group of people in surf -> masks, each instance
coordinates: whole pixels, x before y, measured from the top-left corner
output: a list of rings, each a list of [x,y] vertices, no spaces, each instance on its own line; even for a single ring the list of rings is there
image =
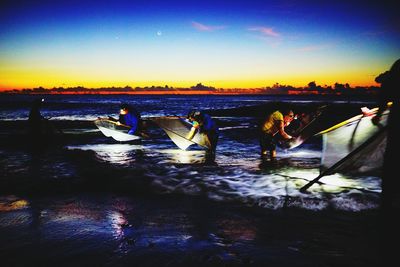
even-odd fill
[[[216,147],[217,145],[219,133],[219,129],[216,122],[210,115],[203,111],[195,110],[191,110],[186,117],[187,121],[191,123],[191,128],[189,132],[185,138],[191,141],[197,133],[204,135],[205,141],[205,145],[207,148],[207,157],[215,158]],[[119,124],[122,124],[131,127],[127,134],[139,135],[143,137],[148,137],[144,130],[142,126],[143,125],[140,114],[132,105],[122,104],[120,108],[120,111],[118,120],[111,118],[110,119],[115,121]]]
[[[285,140],[289,140],[294,137],[284,130],[297,117],[300,119],[296,122],[304,122],[309,120],[309,114],[305,114],[295,115],[292,109],[286,108],[284,109],[276,110],[270,113],[259,127],[261,154],[262,159],[270,161],[275,161],[276,157],[277,140],[277,136]],[[219,134],[219,129],[217,123],[210,115],[203,111],[197,110],[191,110],[186,117],[187,121],[191,123],[191,128],[185,139],[190,140],[197,134],[203,134],[208,153],[214,160]],[[398,82],[400,59],[395,62],[395,63],[390,71],[385,72],[376,78],[377,82],[382,84],[381,104],[374,122],[378,122],[385,102],[393,99],[397,101],[399,97],[395,98],[387,88],[393,89]],[[139,112],[132,106],[127,104],[121,105],[118,119],[108,118],[120,124],[130,127],[128,134],[145,136],[147,135],[143,130],[141,117]],[[43,99],[36,99],[33,103],[31,111],[29,115],[29,122],[32,133],[36,135],[41,132],[44,124],[46,124],[46,119],[40,113],[40,109]],[[393,121],[393,115],[392,117],[390,121]],[[393,123],[388,124],[393,125]]]
[[[265,121],[261,124],[260,131],[260,137],[261,155],[263,159],[274,161],[276,157],[277,135],[284,139],[290,139],[293,137],[285,132],[285,128],[295,119],[295,115],[292,109],[282,109],[273,112],[267,116]],[[207,146],[206,155],[214,161],[219,135],[219,128],[216,121],[207,112],[199,110],[191,110],[186,117],[187,121],[192,125],[190,130],[185,138],[191,141],[197,133],[204,135],[205,148]],[[136,108],[128,104],[124,104],[120,105],[119,118],[117,119],[110,117],[108,119],[115,122],[119,125],[124,125],[129,127],[128,134],[144,137],[149,137],[144,128],[140,113]],[[34,100],[31,109],[28,120],[31,134],[36,136],[42,134],[46,125],[49,121],[40,114],[40,108],[45,99],[39,98]]]
[[[261,155],[264,160],[274,161],[276,158],[277,136],[288,140],[294,137],[285,132],[285,128],[295,119],[295,115],[292,109],[288,108],[286,109],[276,110],[267,116],[267,117],[260,127],[260,135]],[[196,134],[203,134],[205,140],[205,145],[207,148],[206,155],[214,159],[219,135],[219,128],[216,121],[208,114],[204,111],[198,110],[191,110],[186,117],[187,121],[191,123],[191,128],[185,139],[192,140]],[[141,126],[142,124],[140,114],[132,105],[122,104],[120,110],[119,118],[118,120],[110,118],[120,124],[123,124],[131,127],[128,134],[142,135],[143,137],[144,132]]]
[[[295,116],[291,109],[284,109],[275,111],[268,116],[260,128],[260,136],[261,154],[263,158],[273,160],[276,158],[276,146],[277,142],[276,135],[278,134],[285,139],[289,139],[293,137],[285,132],[285,127],[289,125],[293,120]],[[207,155],[214,159],[219,135],[219,128],[216,121],[208,114],[204,111],[198,110],[191,110],[186,117],[187,121],[190,122],[192,127],[186,137],[190,141],[197,134],[201,134],[204,136]],[[139,111],[131,105],[127,104],[122,104],[120,108],[118,120],[109,116],[109,120],[115,121],[117,124],[121,124],[130,127],[128,134],[137,135],[144,137],[148,137],[143,128],[143,122]],[[41,116],[40,109],[44,100],[43,98],[34,99],[28,119],[31,133],[35,135],[40,135],[43,131],[44,126],[48,120]]]

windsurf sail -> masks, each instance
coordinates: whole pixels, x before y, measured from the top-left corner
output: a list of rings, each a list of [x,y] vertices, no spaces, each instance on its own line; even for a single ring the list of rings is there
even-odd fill
[[[155,118],[150,119],[155,122],[160,128],[162,128],[169,137],[180,149],[185,150],[190,146],[195,144],[206,148],[205,135],[201,133],[196,133],[194,137],[190,141],[187,137],[192,127],[191,123],[185,119],[181,117],[159,117]]]
[[[364,109],[362,114],[353,117],[325,130],[318,133],[317,135],[322,135],[323,146],[320,171],[320,175],[301,188],[300,190],[304,192],[321,178],[326,175],[330,175],[336,173],[359,174],[364,174],[377,171],[383,166],[383,157],[386,146],[386,138],[387,132],[386,128],[389,110],[385,110],[382,115],[379,126],[372,123],[372,118],[377,114],[378,108],[370,110]]]
[[[95,119],[94,123],[97,127],[104,135],[108,137],[112,137],[114,140],[123,142],[126,141],[131,141],[140,139],[141,137],[136,135],[128,134],[130,127],[126,125],[120,124],[116,121],[108,119],[102,118],[100,118],[96,120]]]

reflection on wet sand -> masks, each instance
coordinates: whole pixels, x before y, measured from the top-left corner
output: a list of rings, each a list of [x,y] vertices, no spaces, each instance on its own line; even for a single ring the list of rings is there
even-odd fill
[[[24,199],[20,199],[14,196],[7,196],[5,197],[1,197],[0,200],[0,212],[3,212],[12,211],[24,209],[29,207],[29,203],[28,201]]]
[[[186,150],[188,151],[177,149],[166,149],[162,150],[158,150],[158,152],[164,154],[167,158],[167,162],[174,163],[188,164],[192,164],[203,163],[205,160],[205,152],[200,150],[192,150],[194,151]]]
[[[71,150],[76,149],[94,151],[100,160],[114,164],[127,165],[135,162],[140,161],[143,156],[143,149],[142,145],[124,144],[97,144],[93,145],[73,146],[67,146],[67,149]]]
[[[238,218],[229,220],[224,219],[222,220],[217,222],[218,226],[220,227],[221,231],[226,238],[232,241],[254,241],[257,236],[257,230],[255,226],[249,219],[241,218]]]
[[[236,266],[247,266],[251,262],[259,264],[274,261],[283,262],[288,266],[311,266],[321,254],[325,260],[343,263],[359,263],[361,254],[368,262],[364,248],[354,251],[352,255],[345,254],[341,245],[345,243],[361,245],[360,240],[365,240],[370,230],[358,226],[363,220],[349,218],[343,221],[341,215],[332,213],[325,218],[323,214],[308,214],[292,212],[274,213],[248,209],[243,213],[243,208],[225,204],[221,206],[203,199],[191,199],[175,197],[139,197],[89,194],[47,198],[32,198],[24,202],[22,198],[9,198],[8,202],[2,201],[2,207],[27,207],[20,209],[0,209],[0,242],[1,252],[8,255],[6,265],[22,266],[24,262],[40,263],[45,266],[57,264],[61,266],[92,265],[105,266],[125,265],[135,259],[135,263],[153,266],[192,266],[193,262],[199,266],[218,266],[222,264],[232,264]],[[341,236],[332,235],[332,230],[339,222],[341,231],[352,232]],[[300,230],[296,224],[302,220],[307,220],[310,224],[303,224]],[[15,256],[23,250],[23,258]],[[374,215],[362,214],[367,218]],[[369,250],[374,249],[368,244]],[[60,262],[63,258],[67,263]],[[62,259],[56,257],[62,255]]]

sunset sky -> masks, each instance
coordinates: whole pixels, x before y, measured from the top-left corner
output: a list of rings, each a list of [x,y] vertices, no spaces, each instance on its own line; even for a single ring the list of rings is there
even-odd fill
[[[217,1],[154,1],[150,0],[136,1],[94,1],[74,0],[46,1],[4,0],[0,6],[0,90],[27,88],[42,86],[46,88],[82,86],[86,87],[137,86],[161,86],[188,87],[198,83],[219,88],[250,88],[270,86],[277,83],[303,87],[313,80],[319,85],[331,85],[337,82],[353,85],[374,85],[374,77],[389,69],[392,63],[400,57],[400,19],[395,6],[383,5],[384,1],[313,1],[309,0],[291,1]]]

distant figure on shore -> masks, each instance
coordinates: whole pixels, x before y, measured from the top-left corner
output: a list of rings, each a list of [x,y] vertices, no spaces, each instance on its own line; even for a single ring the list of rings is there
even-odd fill
[[[261,131],[260,136],[261,156],[263,160],[267,160],[274,161],[276,158],[276,144],[277,146],[276,134],[279,133],[281,137],[288,140],[293,138],[287,132],[286,134],[285,128],[293,121],[294,117],[294,112],[290,109],[283,109],[281,110],[277,110],[268,115],[267,119],[262,123],[260,131]]]
[[[30,110],[28,122],[29,124],[29,130],[31,135],[38,136],[44,133],[45,123],[46,119],[42,116],[40,110],[45,99],[41,98],[36,98],[32,103],[31,109]]]
[[[122,104],[120,108],[120,112],[119,116],[118,123],[131,127],[129,131],[128,130],[128,134],[135,135],[133,134],[138,135],[140,131],[139,132],[141,118],[140,113],[132,106],[128,104]]]
[[[397,248],[392,246],[393,242],[398,242],[400,235],[399,223],[400,223],[399,215],[400,211],[400,195],[399,191],[400,181],[397,176],[398,170],[396,166],[398,164],[397,159],[398,155],[400,130],[399,129],[400,116],[399,111],[399,96],[398,92],[400,88],[400,58],[391,66],[390,70],[383,73],[376,77],[375,81],[381,84],[379,94],[378,105],[379,109],[376,115],[372,120],[374,124],[379,125],[383,111],[390,107],[387,126],[387,142],[384,157],[382,180],[382,216],[383,224],[380,226],[383,231],[383,254],[384,260],[390,263],[397,259]]]
[[[214,161],[215,159],[216,148],[218,140],[219,134],[219,130],[217,125],[215,121],[211,117],[211,116],[204,112],[200,111],[193,110],[188,113],[187,118],[192,125],[192,127],[186,139],[192,140],[196,133],[200,133],[205,134],[206,139],[205,141],[208,148],[206,155],[207,160]]]

